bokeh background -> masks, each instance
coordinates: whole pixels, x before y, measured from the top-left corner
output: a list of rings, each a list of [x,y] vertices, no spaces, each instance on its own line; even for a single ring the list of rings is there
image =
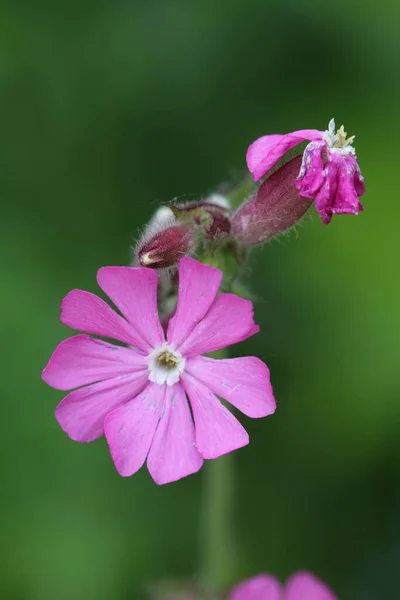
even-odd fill
[[[55,345],[70,333],[58,322],[60,299],[74,286],[96,291],[95,274],[99,266],[129,263],[131,246],[158,203],[182,194],[201,196],[244,171],[246,145],[262,134],[306,128],[325,129],[332,115],[353,135],[366,184],[365,212],[358,217],[335,218],[325,227],[315,214],[292,234],[253,253],[252,287],[260,299],[255,312],[263,332],[239,348],[240,352],[260,355],[270,366],[279,408],[274,418],[256,421],[242,418],[251,435],[251,446],[236,453],[237,485],[234,502],[241,561],[234,580],[268,570],[283,579],[299,568],[311,569],[345,600],[399,599],[398,568],[400,557],[400,363],[399,200],[400,4],[395,0],[370,3],[310,0],[217,0],[78,1],[5,0],[0,5],[1,181],[0,257],[1,265],[0,321],[1,325],[1,521],[0,598],[7,600],[124,600],[140,598],[145,584],[166,577],[190,577],[197,572],[202,473],[165,487],[156,487],[145,469],[129,480],[117,476],[103,440],[89,445],[73,444],[57,426],[52,411],[63,394],[45,386],[39,375]]]

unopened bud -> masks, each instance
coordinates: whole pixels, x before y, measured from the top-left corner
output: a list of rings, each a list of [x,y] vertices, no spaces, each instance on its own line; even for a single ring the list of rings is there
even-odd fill
[[[167,207],[161,207],[157,211],[146,227],[145,231],[135,250],[136,259],[142,266],[147,267],[160,269],[177,265],[180,259],[190,251],[192,243],[192,232],[190,227],[186,224],[177,222],[173,212]]]
[[[302,161],[301,157],[296,157],[281,167],[275,172],[263,183],[255,194],[237,210],[232,219],[232,233],[235,238],[246,245],[255,245],[262,244],[278,234],[293,226],[301,219],[312,203],[312,199],[304,198],[299,198],[296,182],[300,169]]]
[[[153,268],[160,268],[171,267],[177,264],[181,258],[189,252],[191,244],[192,237],[190,228],[180,225],[175,225],[155,234],[149,241],[144,243],[138,250],[138,255],[139,261],[142,266]]]

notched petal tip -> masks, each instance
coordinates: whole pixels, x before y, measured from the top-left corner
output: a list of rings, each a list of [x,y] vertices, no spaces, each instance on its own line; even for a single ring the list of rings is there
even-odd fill
[[[273,576],[265,574],[261,574],[241,582],[234,587],[229,596],[228,600],[282,600],[283,589],[279,581]],[[307,600],[304,598],[300,598],[296,600]]]
[[[195,259],[188,256],[184,256],[180,261],[179,265],[180,269],[180,273],[186,277],[191,276],[195,276],[202,271],[212,273],[221,280],[222,278],[222,273],[221,269],[202,263]]]
[[[321,581],[312,573],[305,571],[299,571],[290,577],[286,583],[285,592],[286,592],[285,597],[288,600],[301,600],[307,598],[318,600],[338,600],[337,597],[327,585]]]
[[[92,339],[87,334],[78,334],[62,341],[55,349],[50,357],[49,361],[41,372],[41,377],[43,381],[54,389],[65,390],[71,389],[75,386],[70,386],[64,381],[59,381],[58,377],[59,371],[59,359],[62,359],[65,350],[74,342],[84,342]]]
[[[130,273],[134,272],[137,277],[143,278],[143,281],[158,281],[158,277],[157,273],[153,271],[140,266],[139,267],[119,266],[103,266],[98,269],[97,274],[97,281],[99,286],[103,289],[103,284],[108,284],[108,278],[116,274],[120,278],[129,277]]]

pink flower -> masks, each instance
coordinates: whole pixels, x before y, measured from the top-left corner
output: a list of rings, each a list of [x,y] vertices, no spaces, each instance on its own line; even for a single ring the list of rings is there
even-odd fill
[[[337,600],[337,598],[329,588],[310,573],[304,572],[298,572],[289,578],[285,586],[282,586],[276,578],[269,575],[263,574],[239,583],[231,592],[228,600]]]
[[[123,342],[130,347],[119,346],[85,335],[77,335],[62,342],[56,349],[42,374],[44,381],[56,389],[67,390],[77,388],[66,396],[56,408],[56,418],[63,430],[75,441],[90,442],[105,434],[115,466],[122,476],[131,476],[146,462],[151,475],[158,484],[174,481],[200,470],[204,459],[212,459],[246,445],[249,440],[247,432],[218,399],[216,393],[249,417],[257,418],[272,414],[276,407],[266,365],[256,357],[216,360],[202,355],[241,341],[258,332],[260,328],[253,322],[253,308],[250,302],[232,294],[217,295],[222,275],[221,271],[186,257],[181,260],[179,270],[179,295],[175,316],[170,319],[166,336],[160,323],[157,308],[157,273],[151,269],[126,267],[103,267],[98,272],[98,284],[124,316],[121,316],[96,295],[80,290],[72,290],[62,302],[61,321],[72,328]]]
[[[347,138],[342,125],[335,133],[335,121],[331,119],[328,130],[324,132],[316,130],[300,130],[284,135],[270,135],[259,138],[249,146],[247,154],[247,165],[255,181],[259,180],[271,170],[284,156],[288,151],[306,140],[310,141],[304,151],[302,164],[296,183],[300,198],[310,198],[315,200],[315,206],[325,224],[329,223],[333,214],[357,214],[364,209],[358,199],[365,191],[364,180],[360,171],[355,150],[352,144],[354,136]]]

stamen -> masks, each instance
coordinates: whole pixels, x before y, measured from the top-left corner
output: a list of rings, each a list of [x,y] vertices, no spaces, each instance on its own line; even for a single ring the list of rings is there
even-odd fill
[[[178,360],[176,356],[170,352],[168,351],[164,351],[158,358],[158,363],[162,366],[166,368],[171,369],[175,368],[178,362]]]
[[[344,126],[342,125],[337,131],[337,142],[335,145],[343,148],[349,145],[351,145],[355,138],[355,136],[352,136],[346,139],[347,133],[348,132],[344,131]]]
[[[324,139],[328,147],[331,151],[335,151],[344,154],[355,153],[354,148],[351,143],[355,140],[355,136],[351,136],[347,139],[347,133],[344,129],[343,124],[335,133],[335,122],[333,118],[329,123],[328,130],[325,131],[324,135]]]

